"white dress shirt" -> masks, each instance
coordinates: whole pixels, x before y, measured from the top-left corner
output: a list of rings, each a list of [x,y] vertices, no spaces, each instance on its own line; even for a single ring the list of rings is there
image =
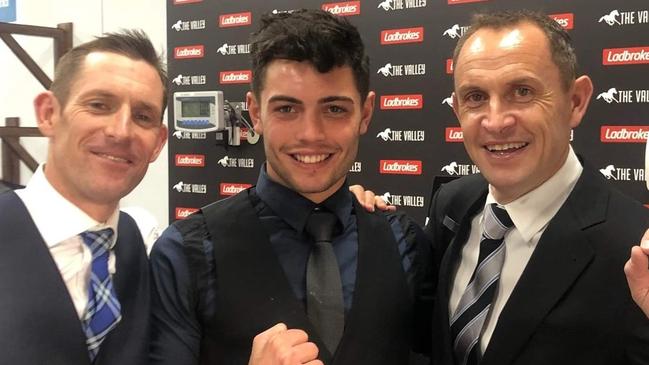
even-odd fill
[[[537,188],[509,203],[501,206],[505,208],[515,225],[505,236],[505,258],[498,287],[480,339],[480,351],[484,354],[500,314],[537,245],[540,238],[550,221],[561,207],[574,187],[583,169],[571,147],[568,156],[562,167],[549,179]],[[479,254],[480,241],[482,232],[483,212],[472,218],[470,235],[461,253],[461,259],[455,274],[449,304],[449,311],[451,318],[455,311],[476,266]],[[497,202],[491,193],[491,185],[485,205]]]
[[[46,178],[41,164],[30,180],[25,189],[15,191],[25,205],[41,236],[48,247],[66,285],[79,317],[82,318],[88,303],[88,288],[91,269],[92,255],[91,251],[83,242],[79,234],[87,230],[98,230],[110,227],[114,230],[113,243],[116,242],[119,213],[118,208],[105,223],[96,221],[58,193]],[[109,256],[109,270],[110,274],[115,274],[115,256],[112,249]]]

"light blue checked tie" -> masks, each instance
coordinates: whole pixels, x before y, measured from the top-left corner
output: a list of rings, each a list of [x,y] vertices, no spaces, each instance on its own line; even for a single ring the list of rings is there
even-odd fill
[[[83,328],[87,338],[86,341],[91,361],[96,357],[102,342],[110,331],[118,324],[121,319],[120,307],[108,269],[108,261],[111,245],[111,239],[114,233],[113,229],[108,228],[98,231],[86,231],[81,234],[82,239],[92,252],[91,272],[88,293],[88,305],[82,319]]]

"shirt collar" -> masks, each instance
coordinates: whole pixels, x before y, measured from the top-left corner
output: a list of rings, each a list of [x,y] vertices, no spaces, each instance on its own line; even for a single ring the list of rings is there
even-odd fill
[[[551,177],[537,188],[509,203],[504,206],[521,235],[526,241],[530,241],[535,234],[545,227],[558,211],[561,207],[574,187],[582,172],[583,168],[571,146],[568,155],[562,167]],[[489,188],[489,193],[487,197],[486,204],[497,203]]]
[[[346,227],[350,219],[353,206],[352,201],[352,196],[350,192],[346,181],[337,191],[320,204],[317,204],[313,202],[285,186],[271,180],[266,171],[266,164],[264,164],[261,169],[256,186],[256,191],[260,199],[266,203],[277,215],[299,233],[302,233],[308,217],[312,210],[317,206],[323,206],[336,215],[341,223]]]
[[[72,203],[63,197],[48,181],[43,171],[43,165],[40,165],[25,188],[16,191],[28,210],[38,230],[48,247],[52,247],[65,240],[73,237],[87,230],[98,230],[111,227],[114,231],[111,247],[116,241],[119,211],[117,208],[105,223],[96,221]]]

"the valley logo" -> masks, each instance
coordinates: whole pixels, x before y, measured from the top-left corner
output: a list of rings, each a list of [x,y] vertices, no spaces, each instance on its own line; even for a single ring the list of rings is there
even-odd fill
[[[377,138],[387,142],[425,142],[425,131],[421,130],[392,130],[391,128],[387,128],[377,134],[376,137]]]
[[[381,74],[385,77],[414,76],[426,75],[426,64],[397,64],[387,63],[378,69],[377,74]]]
[[[611,27],[614,26],[630,25],[641,24],[645,24],[649,23],[649,10],[645,9],[644,10],[628,11],[620,11],[615,9],[604,15],[599,18],[598,23],[604,23]]]
[[[183,131],[177,130],[173,132],[172,136],[178,139],[179,140],[205,140],[206,138],[206,132],[197,132]]]
[[[455,161],[453,161],[448,164],[442,167],[440,171],[446,173],[451,176],[465,176],[481,172],[476,165],[470,164],[459,164]]]
[[[641,168],[619,168],[612,164],[611,164],[599,170],[602,175],[608,180],[623,181],[640,181],[644,182],[646,178],[645,174],[645,170]]]
[[[377,8],[383,9],[385,11],[394,11],[410,9],[417,8],[422,8],[427,6],[427,0],[383,0],[378,4]]]
[[[458,39],[462,37],[470,27],[466,26],[460,26],[459,24],[455,24],[443,32],[442,36],[447,36],[452,39]]]
[[[232,44],[224,43],[224,44],[220,46],[217,50],[217,54],[218,53],[222,55],[230,55],[249,54],[250,52],[250,44]]]
[[[649,103],[649,90],[619,90],[616,88],[611,88],[597,95],[596,100],[602,100],[609,104],[614,103]]]
[[[207,193],[207,189],[205,184],[194,184],[186,183],[182,181],[179,181],[179,182],[172,186],[172,189],[177,192],[182,193],[186,193],[205,194]]]
[[[400,195],[392,194],[388,191],[381,195],[380,196],[387,204],[396,206],[419,207],[424,207],[424,197],[417,195]]]
[[[222,167],[231,168],[254,168],[254,158],[236,158],[230,157],[226,155],[217,161],[218,165]]]
[[[178,86],[202,85],[206,85],[206,75],[187,75],[179,74],[171,80],[172,83]]]
[[[206,25],[205,19],[198,20],[194,20],[188,21],[179,20],[170,27],[177,32],[187,31],[194,30],[200,30],[205,29]]]

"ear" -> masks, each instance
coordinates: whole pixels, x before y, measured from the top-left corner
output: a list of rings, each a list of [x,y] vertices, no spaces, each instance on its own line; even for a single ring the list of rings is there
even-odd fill
[[[373,113],[375,102],[375,96],[376,98],[375,92],[371,91],[368,94],[362,107],[362,111],[360,127],[359,131],[361,136],[367,132]]]
[[[455,92],[456,91],[453,91],[451,97],[452,95],[452,108],[455,115],[459,123],[460,120],[459,111],[459,105],[457,96]]]
[[[585,75],[576,79],[573,84],[570,91],[571,109],[571,115],[570,124],[571,128],[575,128],[580,124],[582,119],[585,114],[593,92],[593,85],[591,79]]]
[[[153,154],[152,155],[149,161],[149,163],[151,163],[155,161],[159,155],[165,144],[167,140],[168,134],[168,129],[166,125],[165,124],[161,124],[160,128],[158,129],[157,144]]]
[[[54,136],[54,128],[60,119],[61,111],[60,105],[57,99],[51,91],[44,91],[36,96],[33,102],[35,112],[37,121],[37,125],[40,131],[44,136],[49,137]]]
[[[249,91],[246,95],[246,100],[248,107],[249,114],[253,124],[254,131],[262,136],[263,133],[263,126],[261,122],[261,118],[260,115],[261,111],[261,107],[255,96],[253,92]]]

